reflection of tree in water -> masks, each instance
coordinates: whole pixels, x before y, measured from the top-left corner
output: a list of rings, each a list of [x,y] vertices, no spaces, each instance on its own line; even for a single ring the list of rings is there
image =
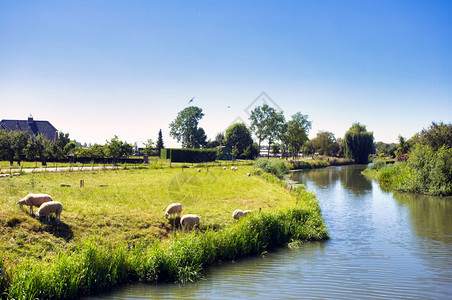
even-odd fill
[[[345,189],[350,191],[356,195],[363,195],[372,189],[371,182],[364,177],[360,172],[365,168],[361,165],[350,165],[352,166],[332,167],[322,169],[301,171],[292,173],[292,180],[305,184],[309,181],[316,185],[319,189],[324,189],[333,187],[335,183],[339,181]]]
[[[414,231],[420,238],[444,242],[449,244],[452,243],[452,197],[437,197],[420,195],[418,194],[393,192],[393,195],[400,205],[406,206],[409,210]]]
[[[351,166],[347,166],[342,168],[340,174],[340,179],[342,186],[346,189],[350,191],[355,195],[358,196],[367,194],[372,188],[371,181],[366,178],[361,173],[366,167],[362,165],[353,165]]]

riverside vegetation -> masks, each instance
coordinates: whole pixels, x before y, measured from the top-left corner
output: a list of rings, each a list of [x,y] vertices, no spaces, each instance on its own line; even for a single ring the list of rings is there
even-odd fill
[[[234,172],[217,167],[202,168],[201,172],[189,168],[137,169],[87,172],[41,173],[15,177],[1,178],[0,183],[0,290],[4,299],[51,299],[74,298],[93,293],[130,281],[157,282],[183,282],[195,280],[203,276],[204,269],[209,265],[249,255],[262,254],[275,247],[298,241],[327,239],[328,235],[315,196],[301,187],[291,190],[280,188],[286,184],[276,176],[248,166],[239,166],[239,172]],[[15,203],[29,192],[46,192],[65,206],[60,223],[39,221],[29,215],[25,209],[21,210]],[[174,220],[166,220],[164,214],[166,206],[173,202],[182,202],[185,213],[195,213],[202,216],[200,228],[191,232],[183,232]],[[231,217],[232,211],[239,207],[253,210],[253,214],[236,222]],[[249,172],[263,176],[245,176]],[[84,180],[84,187],[79,187],[80,180]]]

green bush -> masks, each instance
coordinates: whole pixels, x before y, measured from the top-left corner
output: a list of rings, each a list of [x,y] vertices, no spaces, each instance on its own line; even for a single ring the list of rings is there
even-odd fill
[[[165,148],[167,149],[161,149],[161,159],[171,159],[171,162],[182,162],[191,163],[210,162],[215,161],[217,156],[217,149],[171,149]]]
[[[448,195],[452,195],[452,149],[444,146],[436,150],[429,146],[418,144],[411,149],[407,162],[398,162],[394,164],[388,164],[384,165],[379,162],[372,165],[365,170],[364,174],[375,177],[382,185],[382,186],[404,191],[442,196]]]
[[[287,174],[289,173],[289,169],[283,160],[276,159],[260,158],[254,162],[254,167],[258,169],[259,168],[263,170],[268,173],[270,173],[276,176],[281,179]]]

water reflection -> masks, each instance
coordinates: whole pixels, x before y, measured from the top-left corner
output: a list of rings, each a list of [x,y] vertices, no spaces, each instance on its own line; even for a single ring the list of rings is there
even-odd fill
[[[361,173],[365,166],[363,165],[353,165],[346,168],[342,167],[332,167],[321,169],[309,170],[295,171],[291,173],[291,179],[295,181],[300,182],[307,185],[308,181],[320,189],[329,189],[335,186],[339,181],[343,188],[351,192],[356,196],[366,195],[372,188],[371,181],[364,177]]]
[[[405,193],[394,192],[393,195],[399,204],[405,206],[409,209],[411,223],[416,234],[421,238],[439,241],[448,243],[452,243],[452,197],[437,197],[420,195]]]

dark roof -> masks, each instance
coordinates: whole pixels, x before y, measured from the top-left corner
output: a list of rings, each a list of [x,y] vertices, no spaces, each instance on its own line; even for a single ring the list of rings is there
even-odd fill
[[[29,120],[4,120],[0,121],[1,129],[12,130],[16,130],[27,131],[30,135],[34,135],[36,136],[39,132],[43,135],[48,139],[52,141],[56,140],[58,130],[50,123],[47,121],[36,121],[32,119],[34,118],[29,118]]]

